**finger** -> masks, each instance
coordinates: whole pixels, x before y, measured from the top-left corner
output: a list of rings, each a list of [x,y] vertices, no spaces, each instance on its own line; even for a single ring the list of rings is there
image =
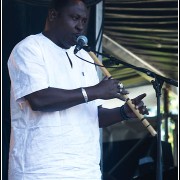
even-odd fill
[[[124,89],[121,88],[117,90],[117,93],[119,93],[123,95],[129,94],[129,90],[128,92],[127,90],[123,88]]]
[[[128,92],[124,87],[122,83],[118,83],[117,87],[118,91],[118,93],[121,93],[125,95],[125,94],[129,94],[129,90]]]
[[[139,103],[146,95],[146,93],[144,93],[140,95],[133,99],[132,98],[132,103],[135,104],[139,104]]]
[[[136,100],[141,101],[146,95],[146,93],[144,93],[140,95],[135,98]]]
[[[143,106],[144,106],[144,105],[143,101],[139,101],[141,102],[139,103],[135,106],[136,108],[137,109]]]
[[[108,80],[110,77],[105,76],[102,80],[103,81],[104,80]]]
[[[126,94],[118,93],[120,92],[116,93],[115,98],[117,98],[123,101],[126,101],[126,98],[123,96]],[[125,91],[122,92],[127,94],[127,92]]]
[[[145,114],[148,115],[149,115],[148,109],[147,108],[142,110],[144,111],[142,112],[144,116]]]
[[[122,94],[118,93],[116,94],[116,98],[117,98],[123,101],[126,101],[126,99]]]
[[[147,110],[146,106],[143,106],[143,107],[139,109],[139,112],[144,115],[145,114],[149,115],[148,108]]]
[[[123,84],[119,82],[118,84],[118,88],[122,89],[123,87],[124,89],[124,85]]]

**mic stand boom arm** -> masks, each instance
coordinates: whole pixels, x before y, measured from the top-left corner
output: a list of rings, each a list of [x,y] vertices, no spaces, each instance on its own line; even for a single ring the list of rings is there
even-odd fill
[[[88,46],[85,46],[82,48],[88,52],[92,51],[93,52],[97,54],[101,55],[110,59],[110,61],[115,63],[117,65],[122,64],[127,67],[131,68],[144,73],[153,78],[158,78],[158,79],[174,86],[178,87],[178,82],[172,79],[168,78],[165,77],[157,74],[147,69],[141,67],[137,67],[133,65],[123,61],[107,54],[101,53],[97,51],[93,50]]]

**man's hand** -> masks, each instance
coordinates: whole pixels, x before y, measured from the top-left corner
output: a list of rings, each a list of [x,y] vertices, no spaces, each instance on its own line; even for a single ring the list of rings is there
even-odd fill
[[[114,79],[106,77],[100,82],[100,83],[94,86],[95,88],[94,93],[98,93],[98,96],[96,96],[100,99],[104,99],[106,100],[108,99],[117,98],[121,100],[125,101],[125,99],[123,95],[129,94],[129,92],[124,88],[123,84],[119,82],[119,80]]]
[[[141,100],[147,95],[144,93],[131,100],[134,105],[135,105],[135,108],[139,110],[140,114],[146,115],[145,114],[149,115],[147,114],[149,114],[147,107],[145,106],[143,101]],[[124,105],[124,110],[127,116],[127,117],[131,118],[135,118],[137,117],[128,105],[126,102]]]

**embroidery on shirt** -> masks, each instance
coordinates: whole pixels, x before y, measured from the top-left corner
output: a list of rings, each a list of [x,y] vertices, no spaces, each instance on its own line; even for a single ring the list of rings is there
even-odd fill
[[[69,60],[71,67],[72,69],[73,67],[73,65],[71,60],[67,52],[66,53],[66,54]]]

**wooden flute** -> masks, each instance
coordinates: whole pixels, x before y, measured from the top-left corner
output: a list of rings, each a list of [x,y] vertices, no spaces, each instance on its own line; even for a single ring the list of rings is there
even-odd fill
[[[126,100],[126,102],[132,110],[135,113],[138,118],[143,124],[151,134],[152,136],[156,136],[157,134],[157,133],[147,120],[145,118],[142,114],[140,114],[139,110],[135,108],[135,106],[132,102],[130,98],[126,95],[123,95],[123,96]],[[101,62],[94,53],[90,51],[89,53],[88,51],[89,54],[96,64],[100,65],[100,67],[104,75],[108,77],[112,77],[111,75],[105,67],[101,67],[104,65]]]

